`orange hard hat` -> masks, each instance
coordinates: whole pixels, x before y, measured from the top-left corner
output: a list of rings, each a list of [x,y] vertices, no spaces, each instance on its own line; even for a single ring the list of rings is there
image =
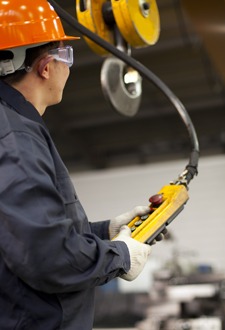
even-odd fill
[[[78,39],[80,37],[66,36],[60,19],[52,6],[45,0],[0,0],[0,50],[31,45],[32,48],[36,44],[47,43],[53,41],[62,41]]]

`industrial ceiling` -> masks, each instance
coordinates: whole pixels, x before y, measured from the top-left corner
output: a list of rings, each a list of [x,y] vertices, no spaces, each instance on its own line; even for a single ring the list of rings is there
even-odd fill
[[[58,105],[48,109],[44,117],[46,123],[64,161],[69,168],[77,171],[108,168],[133,164],[142,164],[173,159],[189,157],[190,143],[187,130],[176,110],[160,90],[144,78],[141,104],[138,113],[132,117],[125,117],[115,111],[103,96],[100,80],[100,73],[104,58],[98,55],[91,50],[81,35],[64,21],[64,26],[67,34],[81,36],[81,40],[73,42],[75,63],[71,70],[71,74],[64,92],[63,101]],[[186,7],[186,0],[157,0],[161,24],[161,30],[158,42],[152,46],[132,50],[132,56],[143,64],[161,79],[175,94],[181,101],[189,113],[197,132],[200,144],[201,155],[211,155],[225,152],[225,100],[223,76],[216,60],[212,55],[201,31],[196,24],[198,17],[193,20],[191,14],[191,9]],[[75,17],[75,0],[70,0],[57,2],[69,13]],[[213,2],[198,0],[200,10],[208,7],[208,12],[219,0]],[[223,48],[221,39],[217,46]],[[188,0],[193,3],[197,0]]]

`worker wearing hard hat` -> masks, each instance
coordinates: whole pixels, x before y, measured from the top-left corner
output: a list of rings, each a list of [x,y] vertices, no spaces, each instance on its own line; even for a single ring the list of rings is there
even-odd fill
[[[42,118],[47,107],[61,101],[64,87],[69,75],[69,69],[73,62],[73,49],[65,43],[78,38],[65,35],[60,19],[46,0],[31,1],[27,0],[0,0],[0,179],[0,330],[54,330],[58,329],[71,330],[92,330],[94,306],[94,290],[96,286],[101,285],[117,277],[132,280],[137,277],[144,267],[150,252],[150,246],[138,242],[130,237],[130,231],[127,226],[120,228],[137,215],[143,215],[149,211],[149,207],[139,207],[112,220],[93,223],[89,222],[75,192],[67,171],[56,149]]]

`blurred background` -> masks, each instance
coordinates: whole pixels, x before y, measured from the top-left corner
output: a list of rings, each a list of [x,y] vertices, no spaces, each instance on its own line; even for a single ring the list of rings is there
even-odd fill
[[[118,280],[97,289],[95,328],[108,329],[172,330],[187,329],[221,330],[225,328],[224,315],[225,284],[224,205],[225,192],[224,188],[225,176],[225,96],[224,92],[225,66],[225,4],[223,0],[208,1],[198,0],[157,0],[160,19],[160,36],[155,45],[138,49],[132,49],[131,55],[153,72],[170,88],[181,101],[189,113],[196,129],[200,145],[199,175],[191,182],[189,192],[190,200],[183,211],[169,227],[169,234],[163,242],[158,243],[153,247],[151,258],[142,275],[131,284]],[[75,63],[71,70],[71,75],[64,92],[64,99],[60,104],[47,111],[44,118],[61,155],[71,174],[76,191],[91,221],[109,219],[134,207],[148,203],[148,198],[174,179],[184,168],[187,163],[190,151],[190,143],[187,130],[177,112],[164,95],[154,85],[143,79],[141,104],[138,113],[132,117],[125,117],[115,111],[104,97],[100,80],[100,73],[104,58],[91,50],[81,35],[65,23],[64,27],[68,34],[81,36],[81,40],[74,42],[74,57]],[[75,18],[75,0],[66,0],[59,4]]]

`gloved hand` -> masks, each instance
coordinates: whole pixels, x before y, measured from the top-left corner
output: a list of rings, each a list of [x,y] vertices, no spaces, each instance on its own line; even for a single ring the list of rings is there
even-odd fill
[[[137,216],[140,216],[148,214],[150,211],[150,210],[149,206],[137,206],[132,210],[130,211],[118,216],[112,220],[110,221],[109,228],[109,235],[110,239],[112,239],[119,233],[120,229],[122,226],[127,224],[133,219]]]
[[[130,256],[130,262],[131,266],[129,272],[121,276],[124,280],[131,281],[133,280],[140,274],[144,267],[146,263],[151,251],[151,247],[148,245],[140,242],[132,238],[131,237],[131,232],[129,227],[124,225],[120,230],[120,231],[118,235],[114,240],[115,241],[120,241],[124,242],[127,246]]]

